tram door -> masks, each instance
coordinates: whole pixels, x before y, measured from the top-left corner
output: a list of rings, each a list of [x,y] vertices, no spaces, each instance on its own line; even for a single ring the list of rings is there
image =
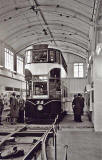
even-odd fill
[[[50,98],[59,99],[61,98],[61,87],[60,74],[60,69],[59,68],[55,68],[50,71],[49,84],[49,96]]]

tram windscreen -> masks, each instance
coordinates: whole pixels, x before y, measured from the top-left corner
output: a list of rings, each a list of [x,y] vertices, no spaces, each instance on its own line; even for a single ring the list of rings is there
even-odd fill
[[[47,95],[47,82],[35,82],[33,86],[33,94],[36,95]]]
[[[41,50],[43,51],[37,50],[39,51],[33,51],[32,57],[32,61],[35,62],[47,62],[47,50]]]

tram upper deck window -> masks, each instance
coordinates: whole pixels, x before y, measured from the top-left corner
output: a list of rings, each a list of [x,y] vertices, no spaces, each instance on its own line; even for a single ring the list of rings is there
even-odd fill
[[[49,50],[49,62],[55,62],[55,51],[53,50]]]
[[[47,50],[41,50],[43,51],[38,50],[34,51],[36,50],[33,50],[33,54],[32,57],[33,55],[33,60],[31,61],[36,62],[47,62]]]
[[[31,63],[32,61],[32,54],[31,50],[27,50],[29,51],[26,51],[26,63]]]

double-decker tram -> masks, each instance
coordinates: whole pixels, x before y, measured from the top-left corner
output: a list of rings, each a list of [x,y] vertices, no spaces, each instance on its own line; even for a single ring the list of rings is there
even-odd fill
[[[55,49],[51,48],[48,48],[48,45],[44,44],[40,44],[42,45],[34,45],[33,48],[26,51],[26,97],[25,114],[26,122],[31,123],[49,123],[53,121],[55,119],[56,115],[58,115],[60,120],[62,118],[65,112],[64,107],[65,109],[65,105],[63,99],[68,96],[67,95],[67,87],[66,83],[64,83],[65,78],[66,80],[67,72],[67,66],[63,56],[60,50]]]

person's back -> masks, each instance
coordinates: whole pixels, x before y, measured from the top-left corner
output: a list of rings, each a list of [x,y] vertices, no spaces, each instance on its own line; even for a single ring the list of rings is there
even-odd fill
[[[81,99],[80,94],[78,94],[78,95],[75,99],[75,109],[76,121],[78,122],[82,122],[81,117],[82,112]]]
[[[72,106],[75,105],[76,101],[75,103],[77,95],[74,95],[74,98],[72,102]]]
[[[81,114],[81,99],[78,95],[78,97],[76,97],[76,104],[77,114]]]
[[[15,96],[15,93],[13,93],[11,98],[10,99],[10,109],[11,121],[12,125],[14,123],[16,123],[18,115],[18,111],[17,100]]]
[[[74,121],[76,121],[76,116],[75,112],[76,104],[76,99],[77,95],[74,95],[74,98],[72,102],[72,107],[74,115]]]
[[[84,98],[81,94],[81,104],[82,114],[83,116],[84,110],[83,112],[84,108]]]

